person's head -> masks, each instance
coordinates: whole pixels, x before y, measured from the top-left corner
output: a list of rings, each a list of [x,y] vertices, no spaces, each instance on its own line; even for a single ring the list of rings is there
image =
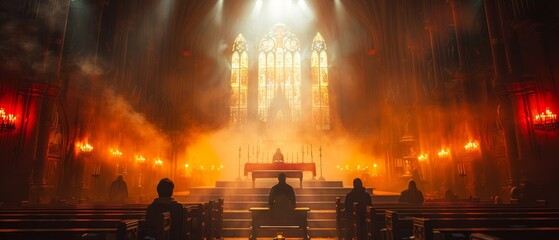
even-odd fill
[[[363,188],[363,184],[361,179],[359,178],[355,178],[353,181],[353,187],[357,189],[359,189]]]
[[[411,189],[409,190],[413,189],[413,190],[417,189],[416,184],[416,183],[412,178],[410,181],[409,179],[408,185],[408,189]]]
[[[161,197],[171,197],[173,194],[174,187],[174,183],[169,179],[168,178],[165,178],[161,179],[157,186],[157,192],[160,198]]]
[[[123,175],[119,175],[117,178],[118,181],[123,181]]]
[[[276,153],[281,153],[281,152],[280,148],[277,148]]]
[[[278,175],[278,179],[280,183],[285,183],[286,181],[286,177],[285,173],[281,173]]]

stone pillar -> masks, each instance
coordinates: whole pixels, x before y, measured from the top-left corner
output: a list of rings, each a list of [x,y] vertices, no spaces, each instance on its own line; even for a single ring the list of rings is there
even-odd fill
[[[464,21],[462,16],[463,8],[461,0],[449,0],[452,12],[456,38],[457,45],[457,49],[459,61],[459,71],[468,72],[469,65],[465,50],[464,35],[465,34],[464,27]]]
[[[434,75],[436,86],[437,89],[441,89],[443,86],[441,73],[439,69],[440,68],[440,64],[439,45],[438,29],[436,25],[429,19],[426,20],[426,25],[425,27],[429,34],[430,47],[431,47],[432,60]]]
[[[13,161],[12,168],[10,173],[13,184],[10,191],[12,195],[9,202],[16,203],[22,201],[37,200],[37,198],[33,197],[34,193],[33,189],[35,185],[35,171],[41,171],[44,167],[44,163],[39,163],[36,154],[38,150],[38,138],[40,130],[40,124],[42,109],[44,102],[45,95],[48,90],[48,85],[27,80],[22,80],[22,84],[18,87],[17,104],[21,109],[17,111],[20,112],[18,121],[16,127],[19,137],[14,145],[17,152]]]
[[[494,89],[498,96],[499,100],[498,112],[501,123],[503,127],[505,143],[509,165],[509,185],[513,185],[517,183],[520,177],[520,171],[518,161],[518,153],[515,124],[513,117],[515,116],[512,109],[511,101],[507,93],[505,86],[506,66],[505,52],[503,39],[501,34],[499,16],[496,4],[496,0],[484,0],[486,18],[490,40],[494,68],[495,70]]]

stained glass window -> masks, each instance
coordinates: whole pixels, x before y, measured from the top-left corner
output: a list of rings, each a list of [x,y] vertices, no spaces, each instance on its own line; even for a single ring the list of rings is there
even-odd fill
[[[232,50],[231,75],[231,92],[230,115],[230,125],[234,127],[243,127],[247,122],[247,111],[248,103],[247,105],[248,71],[248,64],[247,43],[245,38],[241,33],[235,39]]]
[[[328,71],[327,66],[328,66],[325,40],[320,33],[317,33],[312,42],[311,63],[311,74],[312,80],[311,84],[312,88],[312,121],[314,127],[319,130],[326,130],[330,129],[330,110],[329,103],[328,80]]]
[[[290,126],[300,121],[301,115],[301,83],[300,42],[287,26],[282,24],[277,24],[260,40],[259,51],[258,74],[258,114],[259,120],[269,126],[276,124],[284,126]]]

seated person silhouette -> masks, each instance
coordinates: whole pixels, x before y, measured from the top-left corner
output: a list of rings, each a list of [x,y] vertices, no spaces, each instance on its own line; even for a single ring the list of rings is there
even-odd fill
[[[372,206],[372,200],[370,194],[366,192],[361,179],[356,177],[353,181],[353,189],[346,195],[345,200],[345,206],[347,219],[346,224],[347,229],[353,228],[353,203],[358,203],[357,213],[362,213],[358,215],[359,219],[357,219],[361,224],[361,228],[359,233],[355,233],[356,239],[366,239],[367,233],[365,226],[366,219],[364,214],[367,206]],[[346,239],[351,239],[351,231],[345,231],[348,235]]]
[[[273,159],[272,159],[274,163],[283,163],[284,161],[284,157],[282,153],[281,152],[280,148],[277,148],[276,152],[273,156]]]
[[[408,189],[401,192],[399,199],[399,202],[403,203],[420,204],[424,202],[424,200],[423,193],[417,188],[416,183],[412,178],[408,183]]]
[[[146,216],[146,220],[149,226],[155,226],[155,221],[160,218],[158,215],[164,212],[171,212],[171,240],[183,240],[186,238],[184,222],[183,219],[185,219],[185,213],[183,209],[183,205],[172,198],[174,188],[174,184],[169,178],[161,179],[157,186],[157,192],[159,196],[148,206]],[[148,231],[147,235],[153,237],[157,234],[152,231]]]
[[[109,201],[115,203],[122,203],[127,199],[128,195],[128,191],[126,182],[123,180],[123,176],[119,175],[117,179],[113,181],[110,187],[109,196]]]
[[[457,201],[458,199],[457,195],[453,193],[451,189],[449,188],[448,188],[445,193],[445,195],[444,200],[450,202]]]
[[[271,214],[277,219],[279,224],[287,224],[289,221],[289,217],[293,210],[296,206],[296,200],[294,190],[291,186],[286,183],[286,176],[284,173],[280,173],[278,176],[279,183],[272,187],[269,196],[269,203]]]

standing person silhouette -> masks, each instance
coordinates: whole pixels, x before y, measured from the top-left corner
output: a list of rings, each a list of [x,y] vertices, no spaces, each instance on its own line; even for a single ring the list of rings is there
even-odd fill
[[[403,203],[420,204],[424,202],[424,200],[423,193],[417,188],[416,183],[413,179],[408,181],[408,189],[401,192],[399,199],[399,202]]]
[[[183,209],[183,205],[172,198],[174,188],[174,184],[169,178],[164,178],[160,180],[157,186],[157,192],[159,197],[157,198],[148,206],[146,214],[146,220],[150,226],[155,226],[158,219],[158,215],[164,212],[170,212],[171,216],[171,240],[183,240],[186,238],[184,222],[185,217],[185,213]],[[153,232],[148,232],[148,236],[155,237],[156,233],[152,231]]]
[[[367,234],[365,226],[365,212],[367,206],[372,206],[372,200],[370,194],[366,192],[361,179],[356,177],[353,181],[353,189],[346,195],[345,199],[346,221],[346,229],[353,229],[353,203],[358,203],[357,215],[359,224],[357,225],[361,226],[355,234],[356,239],[366,239]],[[347,236],[346,239],[351,239],[351,231],[346,231]]]
[[[273,159],[272,159],[274,163],[283,163],[284,161],[284,157],[282,153],[281,152],[280,148],[277,148],[276,152],[273,156]]]
[[[286,176],[284,173],[280,173],[278,176],[279,183],[272,187],[269,196],[269,200],[270,212],[272,217],[276,223],[282,225],[289,224],[293,216],[295,205],[296,207],[296,200],[294,190],[291,186],[286,183]]]
[[[111,184],[109,194],[109,201],[115,203],[122,203],[127,199],[128,195],[128,190],[126,182],[123,180],[123,176],[119,175],[116,180],[114,180]]]

